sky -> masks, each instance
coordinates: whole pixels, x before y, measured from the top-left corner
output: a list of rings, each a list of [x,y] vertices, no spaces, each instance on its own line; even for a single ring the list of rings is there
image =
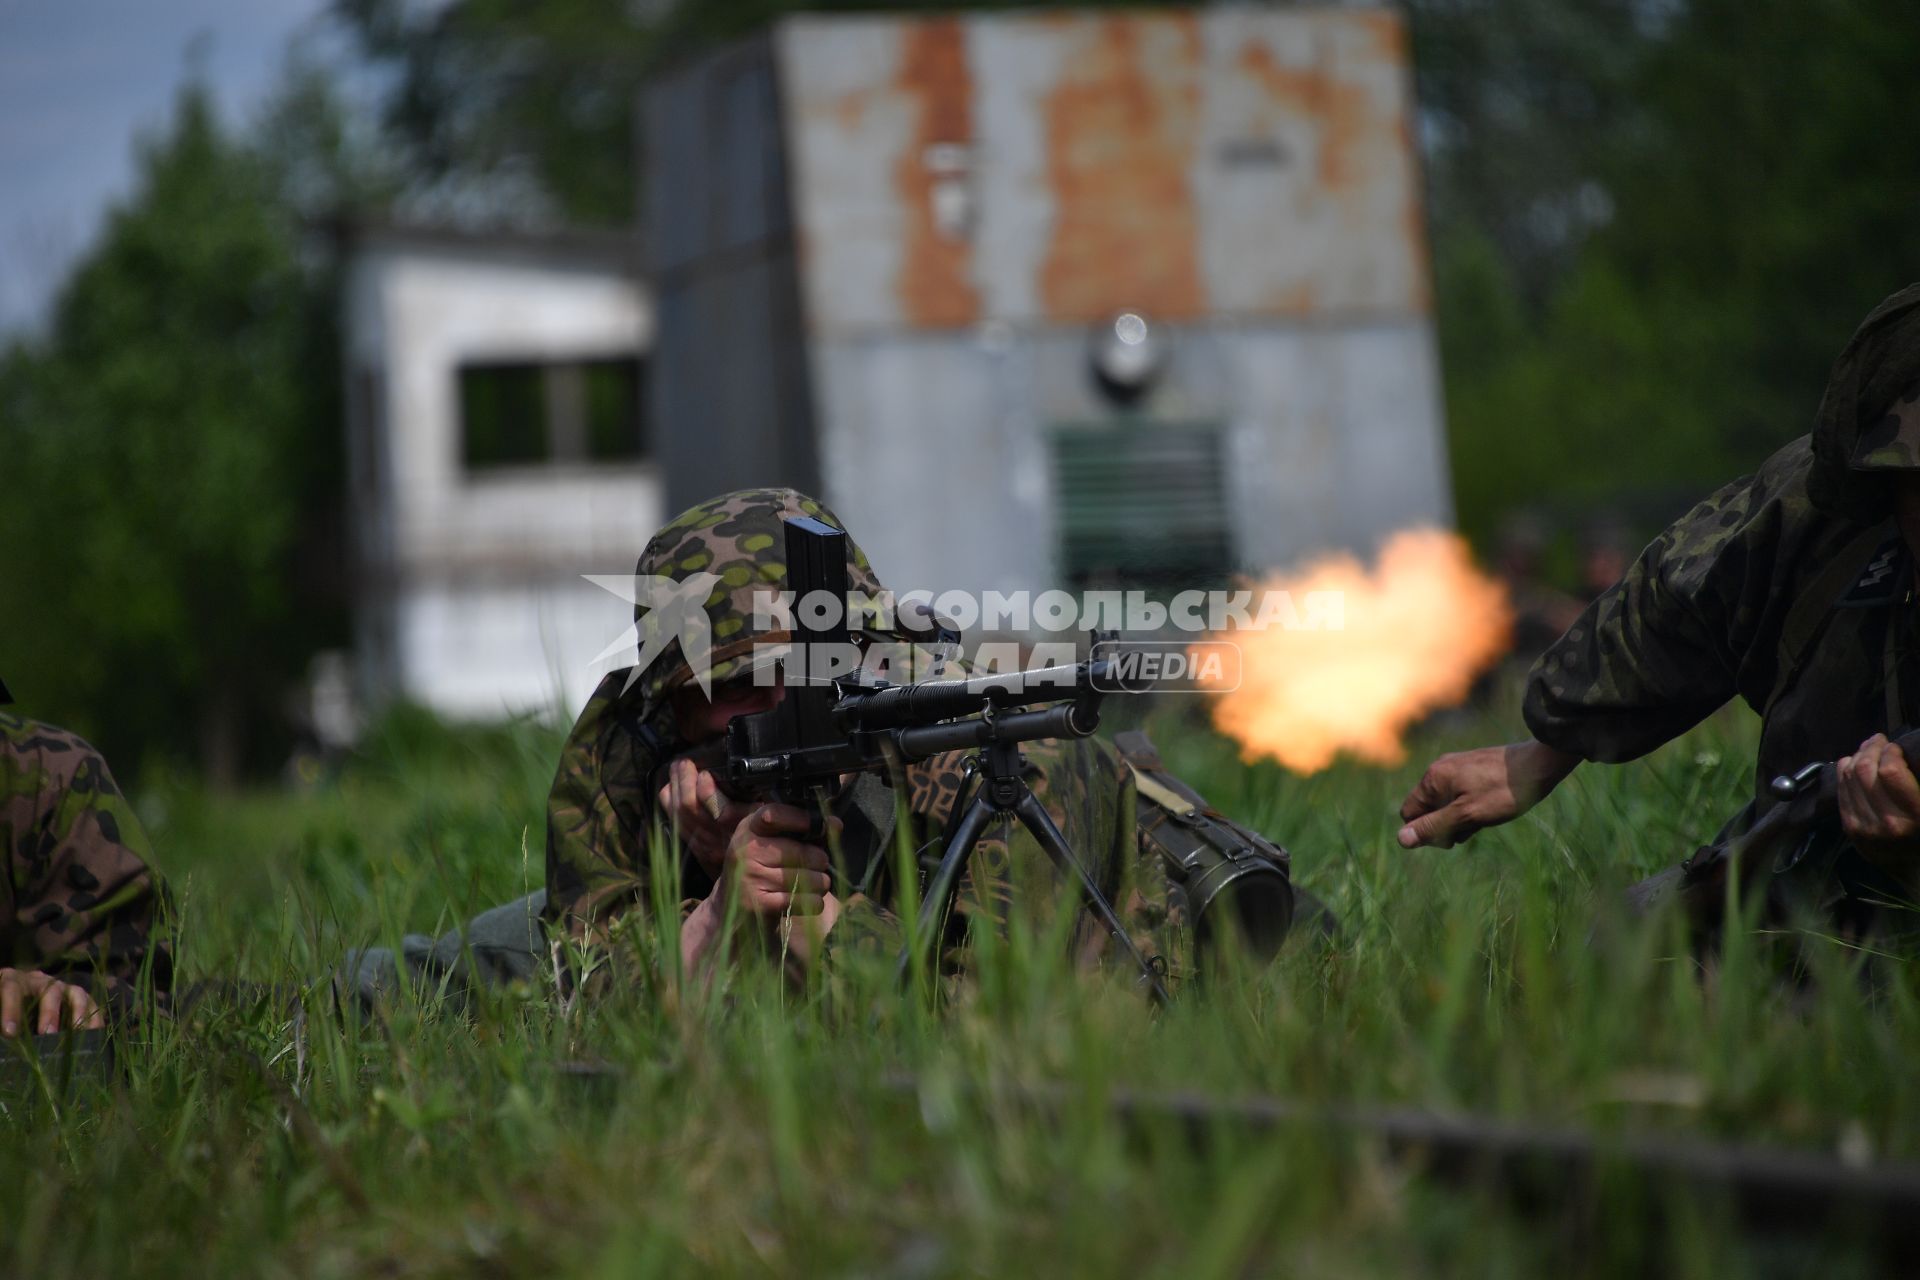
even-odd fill
[[[198,64],[227,121],[247,119],[269,94],[282,68],[290,38],[317,33],[327,0],[0,0],[0,335],[39,323],[66,270],[95,237],[106,209],[131,190],[136,137],[163,129],[188,68]]]

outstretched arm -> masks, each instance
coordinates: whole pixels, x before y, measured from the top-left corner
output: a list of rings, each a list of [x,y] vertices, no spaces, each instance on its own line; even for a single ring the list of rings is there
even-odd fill
[[[1580,758],[1533,740],[1444,755],[1431,764],[1399,810],[1404,823],[1397,836],[1402,847],[1449,847],[1485,828],[1510,821],[1540,801],[1580,763]]]
[[[1725,486],[1668,528],[1642,553],[1625,576],[1595,600],[1535,664],[1527,681],[1523,713],[1532,737],[1527,741],[1442,756],[1431,765],[1401,807],[1400,845],[1447,847],[1487,827],[1509,821],[1538,803],[1583,760],[1614,762],[1636,758],[1678,735],[1739,692],[1736,673],[1750,666],[1748,654],[1772,648],[1762,617],[1775,591],[1783,524],[1782,502],[1774,500],[1793,459],[1783,452],[1756,476]]]

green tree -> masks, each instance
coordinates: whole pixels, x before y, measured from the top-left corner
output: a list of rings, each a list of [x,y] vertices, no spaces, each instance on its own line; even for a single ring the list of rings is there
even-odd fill
[[[634,200],[633,115],[637,92],[654,49],[656,22],[644,18],[645,7],[626,0],[549,0],[534,6],[502,0],[458,0],[428,8],[396,0],[336,0],[333,12],[355,39],[362,55],[392,78],[382,114],[390,136],[404,150],[414,195],[459,206],[458,194],[478,188],[492,218],[506,211],[517,220],[568,220],[606,225],[631,221]]]
[[[300,570],[307,539],[335,500],[338,416],[331,300],[323,276],[303,259],[300,225],[279,192],[276,164],[222,129],[203,89],[186,88],[167,133],[143,147],[134,194],[110,216],[102,237],[63,286],[45,338],[14,346],[0,361],[0,448],[9,480],[1,521],[0,595],[13,622],[1,652],[17,694],[35,711],[73,723],[125,760],[156,751],[196,755],[215,777],[230,777],[273,744],[287,696],[313,647],[339,625]]]
[[[495,218],[611,225],[632,223],[638,189],[634,127],[638,92],[653,71],[797,11],[879,11],[1053,7],[1050,0],[966,0],[941,4],[896,0],[550,0],[532,6],[512,0],[455,0],[427,7],[402,0],[335,0],[332,12],[355,40],[362,56],[391,75],[382,115],[391,137],[406,150],[414,197],[449,207],[458,218],[479,202]],[[1082,0],[1082,7],[1152,7],[1166,0]],[[478,190],[485,194],[478,202],[459,199]]]
[[[1493,220],[1441,221],[1435,230],[1438,291],[1456,483],[1463,522],[1484,538],[1512,508],[1548,501],[1573,508],[1636,503],[1643,527],[1678,513],[1688,496],[1750,470],[1772,451],[1810,427],[1829,363],[1861,316],[1884,295],[1920,276],[1920,136],[1906,128],[1909,68],[1920,54],[1920,28],[1905,0],[1694,0],[1672,9],[1631,60],[1621,91],[1633,105],[1583,149],[1597,217],[1552,273],[1523,282]]]
[[[1609,216],[1609,197],[1602,180],[1609,152],[1645,128],[1633,80],[1660,40],[1649,0],[1411,0],[1407,3],[1422,140],[1427,162],[1427,214],[1436,241],[1451,252],[1457,240],[1471,241],[1462,251],[1478,256],[1493,253],[1505,288],[1528,306],[1539,306],[1561,280],[1593,230]]]

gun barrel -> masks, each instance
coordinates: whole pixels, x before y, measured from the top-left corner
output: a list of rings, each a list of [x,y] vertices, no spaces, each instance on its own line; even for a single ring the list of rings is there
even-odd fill
[[[1054,738],[1091,736],[1099,724],[1098,711],[1089,705],[1067,703],[1042,709],[988,718],[979,716],[947,722],[899,729],[892,737],[902,758],[910,762],[926,759],[944,752],[982,746],[993,742],[1012,743]]]
[[[1016,672],[895,686],[843,699],[836,711],[848,727],[876,730],[913,726],[930,726],[940,721],[975,715],[988,705],[999,708],[1081,699],[1087,694],[1114,691],[1111,661],[1102,657],[1067,666],[1046,667]]]

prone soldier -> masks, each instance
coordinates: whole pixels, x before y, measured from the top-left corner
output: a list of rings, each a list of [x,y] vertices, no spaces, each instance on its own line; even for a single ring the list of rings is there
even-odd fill
[[[708,760],[733,717],[768,710],[782,697],[781,686],[752,678],[766,652],[786,640],[755,607],[755,593],[785,589],[784,521],[808,516],[842,527],[824,504],[790,489],[757,489],[726,494],[685,512],[653,535],[638,562],[636,576],[685,582],[698,573],[719,579],[704,605],[710,645],[702,674],[676,639],[639,671],[608,675],[580,714],[565,745],[547,806],[547,888],[523,902],[498,909],[439,939],[409,938],[398,958],[379,950],[350,961],[345,977],[363,1000],[379,1000],[407,975],[458,991],[479,982],[534,976],[548,937],[585,956],[590,987],[604,987],[643,950],[629,944],[648,927],[659,893],[652,850],[662,841],[679,902],[681,963],[690,973],[713,965],[728,923],[770,943],[791,968],[827,964],[841,950],[895,951],[904,941],[893,852],[900,843],[934,854],[968,783],[961,751],[901,767],[888,779],[866,772],[849,779],[831,803],[822,840],[818,815],[790,805],[730,795]],[[1129,938],[1174,985],[1195,970],[1205,898],[1189,892],[1177,869],[1216,855],[1258,861],[1283,889],[1239,928],[1253,946],[1270,950],[1289,929],[1293,899],[1286,851],[1218,815],[1166,774],[1144,737],[1123,735],[1128,752],[1085,737],[1027,744],[1028,784],[1118,911]],[[945,965],[961,965],[968,922],[1002,927],[1012,915],[1057,901],[1058,880],[1039,849],[1018,829],[1010,837],[981,840],[961,882]],[[891,628],[858,631],[857,643],[910,647],[935,639],[937,623],[902,613]],[[849,586],[871,599],[883,593],[865,554],[850,537],[845,540]],[[1081,928],[1075,954],[1094,958],[1108,949],[1097,929]],[[637,628],[660,623],[637,608]]]
[[[690,749],[719,738],[732,717],[773,706],[781,687],[751,679],[756,657],[786,637],[770,633],[753,596],[785,585],[783,520],[806,515],[840,526],[822,504],[790,489],[737,492],[693,508],[655,535],[636,573],[680,579],[695,571],[719,575],[708,602],[710,698],[695,682],[696,671],[679,644],[670,645],[626,691],[626,675],[609,676],[574,727],[549,802],[547,920],[576,943],[599,944],[614,923],[646,909],[650,891],[646,833],[657,824],[679,834],[683,964],[694,970],[707,962],[730,914],[782,930],[786,955],[804,964],[841,946],[896,950],[903,932],[894,914],[896,821],[908,823],[907,841],[915,850],[936,847],[967,787],[964,752],[949,752],[900,769],[893,785],[872,774],[859,775],[832,806],[840,864],[807,836],[811,815],[796,806],[729,797],[714,774],[689,757]],[[1154,820],[1159,762],[1138,742],[1129,760],[1097,739],[1071,738],[1028,746],[1028,782],[1119,914],[1129,936],[1177,982],[1194,971],[1192,906],[1161,843],[1174,834]],[[1057,880],[1040,850],[1018,830],[1011,837],[981,842],[961,884],[959,914],[999,926],[1017,909],[1051,901]],[[1189,818],[1213,824],[1223,845],[1258,848],[1283,875],[1286,853],[1196,805]],[[937,623],[901,615],[892,631],[867,630],[867,643],[913,644],[931,639]],[[847,538],[848,585],[870,599],[883,594],[865,553]],[[1289,922],[1284,918],[1252,922],[1269,942],[1284,934]],[[1103,950],[1092,935],[1078,953]]]

